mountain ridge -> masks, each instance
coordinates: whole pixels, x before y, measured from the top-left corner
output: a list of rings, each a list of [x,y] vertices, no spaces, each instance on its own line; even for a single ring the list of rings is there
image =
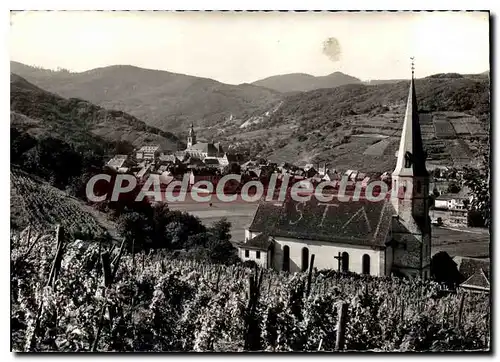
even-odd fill
[[[325,88],[331,88],[348,84],[357,84],[361,83],[361,80],[357,78],[338,71],[324,76],[315,76],[305,73],[291,73],[272,76],[255,81],[252,84],[264,87],[278,91],[282,93],[310,91],[311,90]]]
[[[276,91],[251,84],[230,85],[210,79],[163,71],[147,69],[131,66],[112,66],[98,68],[80,73],[39,69],[16,62],[11,62],[11,70],[35,85],[66,98],[80,98],[108,109],[125,111],[152,126],[168,131],[175,132],[184,131],[187,124],[193,123],[197,126],[208,126],[216,124],[232,115],[237,118],[246,118],[264,111],[276,104],[282,99],[282,95]]]

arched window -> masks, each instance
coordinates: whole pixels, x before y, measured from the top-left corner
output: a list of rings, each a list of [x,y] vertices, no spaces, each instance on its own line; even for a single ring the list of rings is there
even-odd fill
[[[347,272],[349,269],[349,254],[347,252],[343,252],[342,255],[342,264],[341,262],[342,270],[343,272]]]
[[[405,155],[405,168],[410,168],[412,164],[412,155],[411,153],[407,151]]]
[[[283,249],[283,259],[282,270],[285,271],[289,271],[289,263],[290,265],[289,255],[290,251],[288,246],[285,245]]]
[[[370,274],[370,256],[366,254],[364,254],[362,258],[362,274]]]
[[[307,270],[309,266],[309,251],[307,247],[304,247],[302,250],[302,271],[307,271]]]

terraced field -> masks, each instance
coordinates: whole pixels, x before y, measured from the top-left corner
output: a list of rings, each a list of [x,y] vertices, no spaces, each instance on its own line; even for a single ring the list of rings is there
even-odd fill
[[[463,135],[470,135],[470,131],[467,125],[467,124],[466,120],[462,119],[453,119],[449,121],[451,122],[451,123],[454,128],[456,134],[460,136]]]
[[[367,148],[363,153],[364,155],[381,156],[382,156],[387,148],[391,143],[395,139],[393,138],[385,138],[380,141],[375,143]]]
[[[435,130],[435,134],[437,138],[444,139],[453,139],[457,137],[455,130],[451,124],[447,119],[443,118],[435,118],[433,119]]]

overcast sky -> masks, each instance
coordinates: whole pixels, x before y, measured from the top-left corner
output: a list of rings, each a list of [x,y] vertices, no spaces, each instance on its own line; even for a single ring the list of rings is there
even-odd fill
[[[52,69],[60,67],[76,72],[109,65],[126,64],[211,78],[227,83],[235,84],[254,81],[268,76],[290,73],[308,73],[314,75],[325,75],[338,71],[366,80],[408,78],[410,74],[410,57],[414,55],[417,78],[443,72],[478,73],[489,70],[489,26],[487,13],[311,13],[275,13],[115,12],[73,12],[22,12],[11,16],[10,42],[11,60]]]

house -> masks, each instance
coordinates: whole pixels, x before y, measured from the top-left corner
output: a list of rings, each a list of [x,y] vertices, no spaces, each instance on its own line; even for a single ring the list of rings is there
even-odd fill
[[[145,145],[140,148],[140,149],[136,151],[136,159],[139,160],[154,160],[159,154],[160,145]]]
[[[233,163],[238,163],[238,159],[236,155],[235,155],[224,153],[224,156],[222,157],[217,158],[221,166],[226,166]]]
[[[205,167],[205,163],[200,159],[196,157],[191,157],[183,162],[185,163],[183,164],[187,165],[188,168],[192,169]]]
[[[203,161],[206,167],[213,168],[217,168],[221,166],[219,162],[218,158],[214,157],[205,157]]]
[[[327,172],[328,170],[327,165],[328,164],[324,163],[324,166],[321,167],[318,163],[318,173],[320,176],[324,176]]]
[[[107,166],[115,170],[117,170],[123,167],[126,167],[128,156],[126,155],[115,155],[112,159],[107,162],[106,166]]]
[[[192,169],[189,175],[189,185],[191,186],[200,181],[207,181],[213,184],[214,188],[222,176],[213,170],[207,169]]]
[[[334,181],[340,179],[340,178],[335,169],[331,170],[327,170],[325,174],[322,179],[324,181]]]
[[[238,249],[238,255],[242,261],[246,261],[250,260],[255,262],[262,267],[268,268],[272,261],[270,252],[272,244],[272,237],[265,233],[262,233],[244,243],[236,243],[235,245]]]
[[[434,202],[434,206],[431,210],[430,215],[432,223],[449,226],[463,227],[468,225],[468,210],[466,206],[466,202],[470,201],[469,190],[464,187],[459,193],[453,194],[450,193],[441,195],[436,198]]]
[[[466,290],[474,292],[484,292],[489,293],[490,289],[490,259],[484,259],[465,257],[457,256],[452,259],[456,263],[457,269],[463,278],[463,282],[459,286]]]
[[[464,209],[459,210],[457,209],[450,210],[437,208],[432,208],[430,211],[430,217],[433,224],[445,226],[456,227],[468,227],[468,210]]]
[[[464,187],[459,193],[447,193],[439,195],[435,200],[434,207],[436,208],[448,210],[465,210],[466,208],[464,204],[465,203],[471,200],[470,192],[468,188]]]
[[[357,171],[355,170],[346,170],[344,174],[344,175],[348,177],[349,180],[355,180],[357,173]]]
[[[313,167],[309,167],[311,168],[304,169],[304,176],[309,178],[315,176],[317,174],[317,170]]]
[[[182,162],[173,154],[160,154],[158,158],[158,162],[160,165],[179,164]]]
[[[315,255],[315,267],[319,269],[332,269],[381,276],[394,274],[426,278],[430,277],[431,235],[431,227],[429,215],[429,177],[425,163],[426,159],[421,135],[414,81],[412,76],[395,169],[391,172],[392,184],[398,191],[376,202],[361,198],[355,201],[342,202],[336,198],[331,202],[319,202],[317,198],[311,197],[309,201],[298,201],[289,195],[283,203],[264,202],[260,203],[245,233],[245,241],[239,245],[240,255],[252,245],[262,242],[262,238],[270,243],[267,262],[267,268],[292,272],[306,271],[309,266],[311,255]],[[347,175],[352,177],[353,170]]]

